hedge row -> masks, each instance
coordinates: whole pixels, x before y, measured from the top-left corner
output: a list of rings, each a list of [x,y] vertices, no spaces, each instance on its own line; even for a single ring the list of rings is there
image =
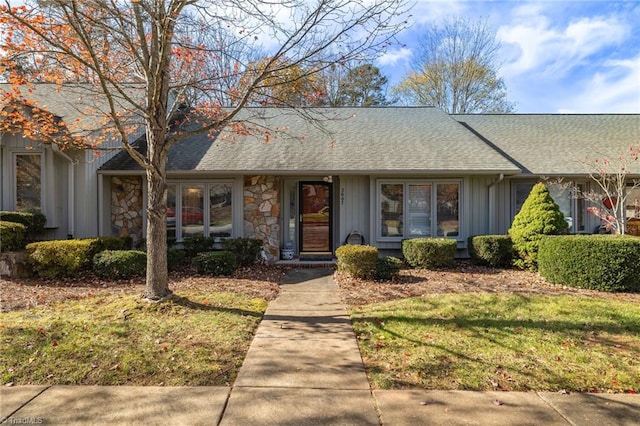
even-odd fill
[[[129,248],[131,244],[131,238],[105,237],[83,239],[43,241],[28,244],[26,248],[30,264],[37,275],[47,278],[54,278],[73,275],[80,270],[89,268],[95,255],[106,250],[123,250]]]
[[[46,221],[46,216],[39,212],[24,212],[4,211],[0,211],[0,221],[5,221],[23,224],[26,228],[26,233],[25,238],[28,240],[32,240],[42,235],[44,232]]]
[[[125,278],[144,274],[146,269],[146,254],[142,251],[127,250],[131,247],[131,238],[105,237],[98,238],[48,241],[27,244],[27,251],[33,271],[41,277],[54,278],[73,275],[80,270],[92,267],[98,276],[104,277]],[[247,266],[257,262],[261,255],[263,243],[259,239],[239,238],[224,241],[225,250],[221,256],[215,254],[222,252],[200,251],[205,249],[212,250],[212,242],[204,239],[189,243],[185,242],[188,249],[169,248],[167,252],[168,270],[175,270],[184,264],[188,256],[201,273],[216,275],[228,275],[240,266]],[[23,225],[15,224],[5,227],[19,229]],[[4,243],[4,224],[3,226],[3,245]],[[12,231],[18,235],[20,231]]]
[[[563,236],[547,237],[540,242],[538,254],[538,265],[540,274],[550,282],[563,285],[613,292],[640,292],[640,238],[631,236],[593,235],[567,235]]]
[[[26,226],[21,223],[6,221],[0,221],[0,252],[11,251],[17,251],[24,248],[26,240],[26,232],[27,234]]]

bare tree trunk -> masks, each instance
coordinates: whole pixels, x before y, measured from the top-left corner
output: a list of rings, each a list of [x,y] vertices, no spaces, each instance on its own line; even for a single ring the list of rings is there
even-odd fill
[[[148,156],[151,167],[146,168],[147,184],[147,257],[146,286],[143,295],[144,299],[155,301],[161,300],[171,294],[168,285],[166,222],[167,198],[166,171],[167,152],[164,148],[166,133],[162,125],[147,131]]]

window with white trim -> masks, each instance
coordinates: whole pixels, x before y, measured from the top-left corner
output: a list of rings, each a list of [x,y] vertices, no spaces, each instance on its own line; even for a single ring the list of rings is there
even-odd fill
[[[377,186],[377,231],[378,240],[398,241],[404,238],[426,237],[430,236],[451,237],[460,237],[460,203],[461,181],[436,181],[414,180],[410,181],[388,180],[379,180]]]
[[[167,237],[181,241],[186,238],[207,236],[224,238],[233,236],[232,217],[233,183],[228,181],[214,181],[216,182],[180,183],[169,183],[167,199]]]
[[[43,211],[43,190],[42,186],[43,178],[43,157],[41,153],[14,153],[13,158],[15,190],[15,210],[19,211],[30,210]]]
[[[573,233],[586,231],[586,204],[584,198],[575,196],[575,193],[586,193],[586,184],[583,182],[570,182],[546,183],[550,195],[554,201],[559,207],[569,227],[569,232]],[[513,204],[514,217],[520,210],[536,182],[529,181],[523,182],[515,182],[512,184],[513,198],[514,206]]]

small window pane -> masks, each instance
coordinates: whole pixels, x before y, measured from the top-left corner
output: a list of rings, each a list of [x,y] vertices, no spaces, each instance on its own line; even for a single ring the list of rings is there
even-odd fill
[[[229,184],[212,184],[209,191],[210,213],[210,236],[217,237],[230,237],[232,233],[232,186]]]
[[[41,155],[25,154],[15,156],[16,164],[15,173],[16,171],[16,210],[41,210],[42,206],[41,177]]]
[[[455,183],[449,184],[437,184],[437,212],[438,236],[459,236],[459,184]]]
[[[408,235],[415,237],[431,235],[431,184],[408,184]]]
[[[514,216],[519,213],[524,203],[528,197],[535,183],[515,183],[515,203]]]
[[[399,237],[403,236],[403,215],[404,203],[403,184],[382,184],[381,187],[381,237]]]
[[[204,198],[204,185],[190,185],[182,187],[181,226],[182,224],[182,237],[187,238],[204,235],[204,216],[203,212]]]
[[[568,184],[549,184],[548,186],[549,192],[551,196],[555,203],[559,206],[560,210],[563,214],[566,222],[568,223],[570,231],[573,231],[573,219],[571,210],[572,200],[572,187]]]
[[[640,236],[640,188],[634,188],[629,190],[626,200],[625,212],[626,216],[626,232],[631,235]]]
[[[167,238],[176,238],[176,185],[169,185],[167,193]]]

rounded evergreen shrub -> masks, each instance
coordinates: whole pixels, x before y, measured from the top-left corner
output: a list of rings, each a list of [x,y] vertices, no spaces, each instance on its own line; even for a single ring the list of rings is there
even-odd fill
[[[398,276],[398,275],[403,263],[402,260],[396,257],[388,256],[382,258],[378,258],[375,271],[374,272],[373,279],[377,281],[389,281]]]
[[[13,251],[22,250],[25,246],[27,227],[21,223],[1,220],[0,223],[0,252]]]
[[[213,251],[211,252],[203,252],[196,255],[192,262],[196,266],[198,273],[215,276],[227,276],[233,274],[237,267],[236,258],[234,253],[227,251]]]
[[[413,267],[427,268],[429,269],[447,267],[453,266],[457,245],[457,240],[448,238],[416,238],[414,239],[406,239],[402,241],[402,252],[406,262]]]
[[[507,235],[479,235],[468,238],[468,248],[470,257],[473,263],[477,265],[495,267],[508,267],[512,265],[513,259],[513,248],[511,238]]]
[[[236,257],[236,262],[239,267],[252,265],[256,263],[260,260],[264,244],[264,243],[261,239],[249,238],[235,238],[233,239],[227,239],[223,241],[223,250],[232,252]]]
[[[568,235],[562,236],[547,237],[540,241],[538,256],[539,273],[550,282],[563,285],[612,292],[640,292],[640,238],[631,236],[599,235]]]
[[[212,251],[213,249],[214,237],[208,237],[198,236],[184,239],[183,244],[184,249],[189,257],[194,257],[198,254],[204,252]]]
[[[49,278],[54,278],[72,275],[78,271],[91,265],[91,256],[93,252],[93,239],[59,240],[30,243],[26,247],[29,262],[32,266],[35,273],[42,277]]]
[[[146,270],[146,253],[138,250],[104,250],[93,257],[93,270],[96,275],[101,278],[106,279],[112,278],[117,279],[128,279],[137,276],[144,275]]]
[[[518,257],[515,262],[517,266],[534,270],[537,269],[538,244],[544,235],[553,235],[566,234],[568,230],[568,225],[560,209],[551,196],[545,184],[539,183],[534,186],[519,212],[514,218],[512,225],[508,232],[511,238],[514,249]]]
[[[186,257],[186,253],[185,250],[174,248],[169,248],[167,251],[167,260],[168,270],[171,271],[177,270],[181,266],[183,265]]]
[[[347,244],[336,248],[337,266],[337,270],[348,274],[355,278],[366,279],[373,277],[375,272],[378,260],[378,248],[367,245],[351,245]]]
[[[25,238],[28,240],[33,240],[44,233],[46,222],[46,216],[39,212],[26,212],[4,211],[0,211],[0,221],[5,221],[23,224],[26,228],[26,233]]]

